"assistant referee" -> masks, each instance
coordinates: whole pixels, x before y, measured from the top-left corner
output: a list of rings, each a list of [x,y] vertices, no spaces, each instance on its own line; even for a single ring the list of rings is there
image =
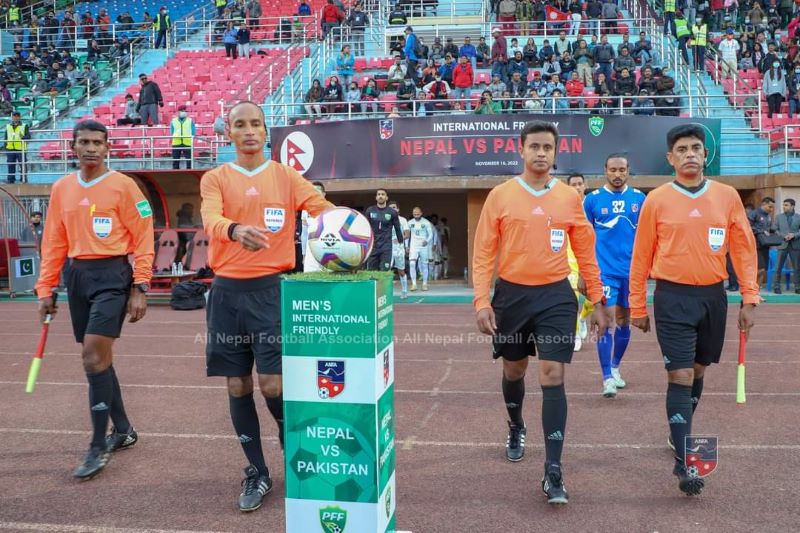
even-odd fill
[[[149,290],[154,254],[154,232],[151,206],[131,177],[109,169],[105,163],[109,149],[107,129],[93,119],[77,123],[73,130],[72,148],[79,161],[80,169],[59,179],[52,187],[42,246],[41,274],[36,285],[41,320],[57,311],[53,295],[66,259],[72,259],[66,277],[68,301],[75,340],[82,345],[82,361],[89,385],[89,402],[93,433],[89,450],[84,460],[74,471],[74,477],[81,480],[90,479],[104,469],[113,451],[135,445],[138,437],[125,412],[119,382],[112,364],[112,344],[120,335],[126,312],[130,314],[130,323],[140,320],[146,313],[145,293]],[[109,416],[114,424],[110,434],[106,435]],[[133,269],[127,258],[133,253]]]
[[[630,275],[630,304],[632,324],[646,332],[651,328],[646,303],[648,276],[656,280],[653,305],[656,332],[668,377],[666,407],[671,443],[675,451],[673,474],[678,477],[680,490],[689,495],[699,495],[704,487],[704,479],[689,472],[685,465],[685,437],[692,433],[692,416],[700,401],[706,367],[719,362],[724,343],[727,313],[727,296],[722,282],[727,278],[726,256],[729,252],[740,283],[743,303],[739,313],[738,327],[748,334],[754,323],[754,308],[759,302],[755,240],[739,195],[734,188],[705,178],[703,173],[707,154],[704,129],[692,124],[674,127],[667,134],[667,159],[675,171],[675,180],[660,186],[649,194],[641,212],[633,250]]]

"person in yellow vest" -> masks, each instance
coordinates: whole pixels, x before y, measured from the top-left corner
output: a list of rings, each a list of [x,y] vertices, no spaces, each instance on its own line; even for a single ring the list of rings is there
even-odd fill
[[[21,9],[15,5],[8,8],[7,17],[8,27],[12,27],[19,24],[21,21]]]
[[[568,277],[571,286],[578,300],[579,311],[576,328],[574,351],[580,351],[582,347],[582,343],[588,334],[588,328],[586,322],[586,318],[593,312],[594,308],[592,304],[585,296],[585,287],[582,282],[578,267],[578,263],[573,251],[570,243],[568,241],[567,245],[568,263],[570,267],[570,273]],[[578,193],[582,202],[585,196],[585,179],[583,175],[579,173],[573,173],[567,179],[567,184],[575,189]]]
[[[663,31],[664,35],[671,34],[677,38],[676,31],[675,17],[676,13],[676,0],[664,0],[664,26]]]
[[[7,155],[8,170],[7,181],[10,185],[16,182],[16,174],[17,166],[19,163],[21,183],[27,182],[25,170],[25,155],[26,145],[25,140],[30,139],[29,127],[21,122],[21,116],[19,112],[12,112],[12,121],[6,126],[5,137],[5,148]]]
[[[153,28],[156,33],[154,48],[161,48],[163,43],[163,48],[167,48],[167,33],[171,28],[171,21],[166,7],[162,6],[156,16],[153,23]]]
[[[192,153],[193,139],[196,133],[195,123],[188,115],[186,106],[180,106],[178,109],[178,117],[173,118],[171,122],[172,149],[173,169],[180,169],[180,163],[182,158],[187,159],[187,169],[192,169]]]
[[[694,69],[697,73],[703,70],[706,51],[708,27],[704,17],[696,22],[692,27],[693,42],[692,51],[694,62]]]
[[[673,22],[676,29],[675,35],[678,40],[678,47],[685,63],[689,66],[689,60],[687,48],[687,43],[691,37],[691,32],[682,12],[677,12],[677,18]]]
[[[215,0],[215,4],[217,11],[217,18],[222,18],[224,12],[227,6],[227,0]]]

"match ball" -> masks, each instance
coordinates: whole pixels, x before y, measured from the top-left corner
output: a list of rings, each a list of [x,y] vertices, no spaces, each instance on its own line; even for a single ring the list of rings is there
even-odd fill
[[[317,261],[328,270],[340,272],[355,270],[361,266],[370,255],[373,244],[373,235],[369,221],[360,213],[352,209],[344,207],[335,207],[327,210],[310,222],[308,230],[308,244],[310,252]]]

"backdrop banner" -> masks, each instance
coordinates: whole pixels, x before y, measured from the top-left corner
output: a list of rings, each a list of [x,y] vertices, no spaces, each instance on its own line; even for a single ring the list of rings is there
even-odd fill
[[[627,154],[632,172],[641,175],[669,175],[673,173],[666,159],[666,132],[676,125],[694,123],[704,127],[708,151],[706,175],[719,175],[720,161],[719,139],[721,126],[719,119],[570,114],[543,115],[513,114],[509,115],[447,115],[427,117],[338,121],[270,129],[273,159],[292,166],[309,179],[402,177],[509,175],[522,173],[522,163],[518,153],[519,133],[528,121],[546,119],[555,123],[560,133],[556,174],[574,173],[601,174],[607,155],[619,152]]]

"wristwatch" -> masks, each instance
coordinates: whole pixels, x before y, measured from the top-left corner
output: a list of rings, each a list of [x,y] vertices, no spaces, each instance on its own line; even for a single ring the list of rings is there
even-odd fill
[[[141,283],[137,284],[134,284],[133,287],[141,292],[145,294],[150,291],[150,285],[147,283]]]

